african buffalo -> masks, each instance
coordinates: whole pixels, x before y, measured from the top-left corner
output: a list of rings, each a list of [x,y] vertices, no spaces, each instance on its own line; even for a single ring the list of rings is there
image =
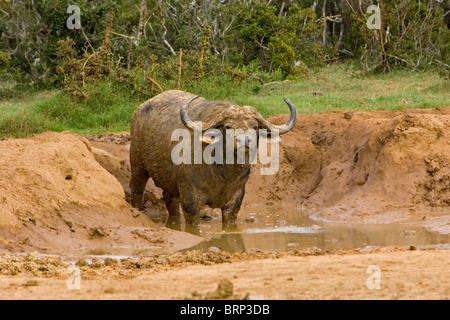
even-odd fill
[[[178,141],[172,141],[172,133],[176,130],[185,130],[195,139],[199,139],[194,133],[199,120],[203,123],[200,136],[200,151],[219,140],[203,134],[214,128],[216,133],[223,133],[222,137],[226,140],[228,129],[261,130],[268,132],[266,137],[270,138],[270,132],[277,132],[281,135],[289,131],[294,127],[297,116],[296,108],[289,100],[285,99],[290,109],[290,118],[285,125],[274,125],[263,118],[254,107],[246,106],[241,107],[233,103],[224,101],[209,101],[193,94],[177,90],[171,90],[162,93],[148,100],[135,110],[132,118],[130,155],[131,171],[131,204],[137,208],[141,208],[144,189],[149,178],[153,179],[155,185],[163,190],[163,199],[172,220],[180,217],[180,204],[187,224],[195,224],[198,220],[198,213],[204,203],[212,208],[221,208],[223,226],[234,224],[242,202],[251,167],[249,158],[243,163],[215,163],[211,164],[191,162],[175,164],[171,155]],[[252,138],[235,136],[235,141],[242,141],[246,150],[252,142]],[[232,150],[234,158],[238,147]],[[225,146],[222,154],[226,155]]]

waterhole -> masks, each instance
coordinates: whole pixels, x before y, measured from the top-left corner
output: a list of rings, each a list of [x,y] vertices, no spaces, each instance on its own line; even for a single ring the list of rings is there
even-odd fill
[[[220,211],[210,211],[204,216],[195,233],[205,238],[205,241],[186,250],[196,249],[205,251],[212,247],[231,252],[240,252],[251,249],[266,251],[272,250],[287,251],[298,249],[318,248],[322,250],[347,250],[352,249],[369,250],[374,248],[391,246],[402,247],[412,246],[416,247],[441,245],[450,246],[450,236],[431,231],[419,226],[413,226],[405,222],[401,222],[386,224],[378,224],[334,223],[311,219],[311,212],[301,210],[281,208],[247,208],[240,211],[236,228],[228,231],[222,231]],[[182,225],[179,229],[184,230]]]

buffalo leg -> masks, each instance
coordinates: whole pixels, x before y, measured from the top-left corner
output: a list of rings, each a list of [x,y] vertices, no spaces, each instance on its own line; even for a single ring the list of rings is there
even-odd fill
[[[180,211],[180,203],[179,198],[169,194],[167,191],[163,191],[163,199],[165,203],[167,209],[169,213],[169,215],[174,216],[179,216],[181,212]]]
[[[222,222],[223,228],[227,229],[231,227],[235,224],[238,212],[239,212],[244,195],[245,191],[245,187],[241,188],[243,189],[238,190],[231,200],[224,206],[220,209],[222,209]]]
[[[147,170],[143,167],[137,166],[132,166],[130,183],[131,193],[131,205],[136,208],[142,209],[142,203],[143,195],[147,182],[149,178],[149,174]]]
[[[183,194],[180,195],[181,206],[183,210],[184,215],[186,224],[196,224],[198,221],[198,217],[200,209],[199,208],[195,194],[192,192],[187,191]]]
[[[189,195],[187,199],[181,199],[181,205],[183,210],[185,221],[185,232],[188,232],[196,235],[200,235],[200,232],[197,225],[199,221],[198,219],[199,215],[199,207],[197,203],[196,199],[193,195]]]
[[[163,191],[163,199],[165,203],[167,209],[169,213],[169,217],[166,224],[168,227],[175,228],[179,228],[180,224],[181,224],[180,217],[180,202],[178,197],[171,196],[167,191]]]

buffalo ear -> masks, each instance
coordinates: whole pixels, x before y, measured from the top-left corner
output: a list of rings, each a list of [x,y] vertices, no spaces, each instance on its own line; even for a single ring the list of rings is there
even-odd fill
[[[267,129],[259,129],[259,138],[260,142],[266,143],[269,144],[279,143],[281,142],[281,138],[278,132],[275,132],[275,134],[272,134],[270,130],[269,132]]]

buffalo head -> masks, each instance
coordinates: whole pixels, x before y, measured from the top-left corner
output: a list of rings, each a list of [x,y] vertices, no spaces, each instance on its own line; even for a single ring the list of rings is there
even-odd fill
[[[234,148],[244,147],[248,148],[253,143],[258,144],[258,138],[262,138],[271,143],[280,141],[279,136],[288,132],[294,127],[297,117],[297,111],[295,106],[288,99],[284,99],[290,110],[290,118],[284,125],[275,125],[264,119],[254,107],[250,106],[244,106],[242,107],[233,105],[220,112],[213,117],[202,123],[201,127],[189,117],[187,109],[194,100],[201,97],[197,95],[187,100],[180,108],[180,118],[185,127],[191,130],[200,130],[206,134],[202,134],[202,142],[209,144],[217,140],[211,138],[216,135],[215,132],[220,131],[223,137],[229,137],[228,130],[235,132],[232,137],[236,143]],[[253,130],[257,136],[250,135],[248,130]]]

